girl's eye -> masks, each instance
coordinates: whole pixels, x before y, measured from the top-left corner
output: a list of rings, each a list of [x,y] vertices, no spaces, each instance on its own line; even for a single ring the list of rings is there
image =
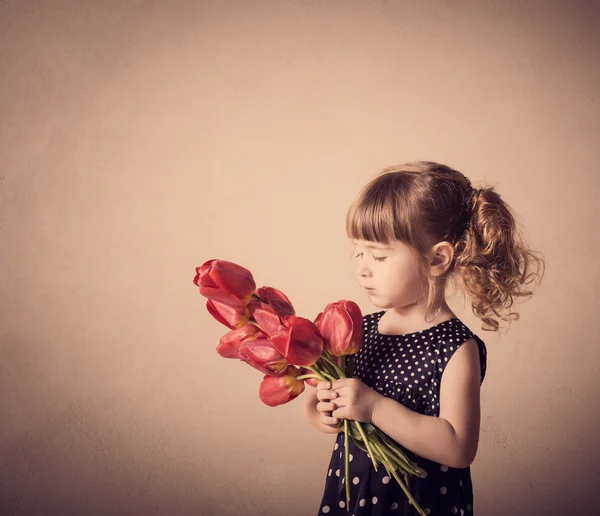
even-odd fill
[[[385,257],[379,257],[373,256],[373,257],[376,261],[380,261],[382,262],[387,258]],[[357,253],[359,254],[355,255],[355,259],[356,258],[363,254],[361,253]]]

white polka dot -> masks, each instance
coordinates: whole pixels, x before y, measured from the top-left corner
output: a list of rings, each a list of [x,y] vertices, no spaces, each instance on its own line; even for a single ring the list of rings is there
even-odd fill
[[[443,486],[440,489],[440,493],[442,494],[446,494],[447,492],[447,488]]]
[[[428,508],[424,508],[424,511],[428,516],[431,512],[432,511]]]
[[[339,504],[340,508],[344,508],[345,507],[345,503],[344,501],[340,501]]]
[[[340,469],[337,469],[336,472],[336,476],[338,476],[339,478],[340,474]]]
[[[334,450],[337,450],[339,446],[339,445],[336,441],[334,448]]]
[[[456,514],[458,511],[457,507],[456,506],[452,506],[451,509],[452,514]]]
[[[366,499],[362,499],[359,501],[359,505],[362,507],[364,507],[366,504]]]
[[[394,510],[398,508],[398,503],[394,502],[393,504],[392,502],[391,509]]]
[[[378,499],[375,495],[372,499],[372,503],[375,504],[377,503]]]
[[[349,461],[351,462],[353,459],[353,455],[351,454],[349,454]]]
[[[329,506],[325,506],[322,508],[322,512],[324,513],[328,513],[330,512],[330,508]]]
[[[355,485],[359,483],[360,480],[359,477],[354,477],[353,480],[353,484],[355,484]]]
[[[448,471],[448,466],[444,465],[441,465],[441,470],[445,472]]]
[[[471,504],[467,504],[467,510],[470,511],[471,511],[472,507],[472,506]]]
[[[460,509],[461,516],[464,516],[464,510],[462,509]]]
[[[390,482],[390,477],[386,475],[382,479],[382,483],[387,484]]]
[[[331,476],[332,470],[333,469],[329,469],[328,476]]]

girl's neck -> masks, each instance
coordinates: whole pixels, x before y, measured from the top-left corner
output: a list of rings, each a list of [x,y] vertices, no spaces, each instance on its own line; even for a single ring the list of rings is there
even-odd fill
[[[394,308],[387,310],[382,316],[379,321],[379,329],[380,333],[396,334],[407,334],[421,331],[445,321],[457,317],[448,305],[444,303],[437,314],[437,309],[434,314],[428,313],[426,319],[425,312],[425,307],[417,306],[412,311],[402,310],[398,310]]]

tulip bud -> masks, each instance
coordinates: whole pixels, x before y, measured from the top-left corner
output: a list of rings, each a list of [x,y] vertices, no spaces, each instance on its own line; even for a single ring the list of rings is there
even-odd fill
[[[238,357],[243,361],[247,363],[251,366],[267,375],[279,376],[284,374],[289,366],[283,355],[278,351],[268,339],[264,338],[259,338],[245,341],[238,349]]]
[[[222,336],[216,349],[217,353],[224,358],[240,358],[238,353],[240,348],[246,341],[264,337],[264,336],[254,324],[250,323],[246,323],[245,325],[237,329],[234,329]]]
[[[206,307],[209,313],[219,322],[231,329],[238,329],[245,325],[249,321],[251,314],[251,309],[249,305],[245,305],[237,307],[234,307],[214,300],[208,299],[206,305]]]
[[[328,304],[325,308],[323,312],[319,314],[315,320],[315,324],[324,339],[324,348],[334,356],[339,357],[343,355],[353,355],[359,350],[362,344],[362,315],[360,309],[356,303],[352,301],[342,300],[337,302]]]
[[[279,315],[282,317],[288,315],[295,315],[295,310],[289,298],[281,291],[273,287],[264,286],[256,289],[256,294],[261,298],[267,301],[268,305]]]
[[[261,383],[259,390],[259,397],[267,406],[276,406],[284,404],[294,399],[305,390],[304,381],[295,379],[300,375],[299,369],[293,366],[289,366],[285,374],[281,376],[273,376],[265,375]]]
[[[255,294],[266,301],[265,303],[257,299],[251,299],[250,304],[253,318],[260,327],[263,332],[270,336],[278,330],[281,325],[281,318],[290,315],[295,315],[295,309],[290,301],[284,293],[272,287],[265,286],[256,290]]]
[[[193,281],[195,285],[199,287],[200,294],[210,299],[235,308],[239,308],[247,305],[252,297],[256,284],[250,271],[240,265],[224,260],[212,259],[207,261],[201,266],[196,268],[196,275]]]
[[[281,352],[289,364],[300,366],[309,366],[313,364],[320,358],[323,348],[323,339],[315,325],[309,320],[301,317],[293,316],[287,316],[282,319],[282,326],[271,337],[271,341],[277,350]]]

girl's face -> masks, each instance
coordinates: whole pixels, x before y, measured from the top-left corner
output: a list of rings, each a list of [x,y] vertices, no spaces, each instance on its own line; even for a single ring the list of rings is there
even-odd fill
[[[396,241],[388,246],[382,244],[361,240],[351,240],[356,247],[353,255],[355,262],[355,276],[360,285],[365,289],[370,288],[374,290],[365,290],[369,296],[373,304],[382,308],[402,308],[413,304],[422,299],[427,293],[427,282],[420,274],[417,260],[410,248],[404,243]]]

